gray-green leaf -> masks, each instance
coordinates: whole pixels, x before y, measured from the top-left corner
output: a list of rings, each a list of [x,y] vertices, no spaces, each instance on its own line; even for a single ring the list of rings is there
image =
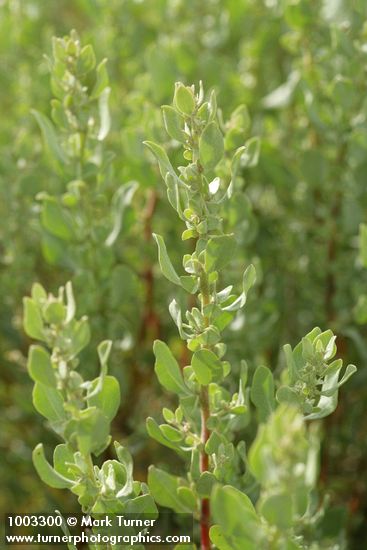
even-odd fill
[[[67,418],[64,408],[64,403],[62,395],[59,391],[54,388],[45,385],[37,381],[33,390],[33,402],[36,410],[50,421],[53,422],[58,422],[65,421]]]
[[[190,393],[184,382],[180,368],[176,360],[167,345],[163,342],[159,340],[155,340],[153,348],[156,360],[155,365],[155,371],[159,381],[162,386],[169,391],[179,394],[188,394]]]
[[[45,386],[56,387],[56,379],[54,370],[52,366],[51,359],[49,354],[43,347],[36,345],[32,345],[29,352],[27,367],[31,377],[35,382],[39,382],[45,385]]]
[[[274,386],[274,381],[272,372],[266,366],[259,366],[256,370],[253,378],[251,390],[251,400],[256,407],[258,412],[260,422],[265,422],[268,417],[273,411],[275,409]]]
[[[230,262],[234,254],[236,247],[236,242],[233,235],[222,235],[220,236],[216,236],[209,239],[205,252],[205,266],[207,271],[220,270],[229,262]]]
[[[215,167],[222,158],[224,153],[224,142],[222,134],[217,125],[217,123],[213,121],[206,126],[199,140],[199,157],[201,162],[205,169],[210,170],[214,169]]]
[[[55,129],[51,121],[43,114],[36,110],[32,109],[31,112],[35,118],[42,132],[43,138],[46,145],[55,158],[59,161],[64,164],[68,164],[68,158],[59,143]]]
[[[181,286],[181,281],[174,268],[168,255],[165,243],[163,237],[157,234],[152,234],[157,244],[158,248],[158,252],[159,262],[163,275],[174,284]]]
[[[46,459],[44,452],[43,446],[40,442],[34,449],[32,455],[33,463],[39,476],[43,482],[52,487],[60,489],[66,488],[70,488],[73,484],[72,480],[68,479],[57,472],[49,463]]]

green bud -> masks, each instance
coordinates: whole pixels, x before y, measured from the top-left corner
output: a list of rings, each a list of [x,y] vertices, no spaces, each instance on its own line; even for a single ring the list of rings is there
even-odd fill
[[[71,39],[69,39],[66,46],[66,50],[68,55],[72,56],[76,56],[78,51],[77,44],[76,42]]]

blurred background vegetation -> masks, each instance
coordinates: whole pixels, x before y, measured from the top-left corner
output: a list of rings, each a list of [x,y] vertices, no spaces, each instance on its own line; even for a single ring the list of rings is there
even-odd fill
[[[240,247],[230,279],[239,278],[244,263],[254,262],[261,279],[245,313],[238,316],[227,332],[228,353],[234,365],[246,358],[252,372],[260,363],[278,371],[283,365],[282,347],[287,341],[293,345],[314,326],[332,329],[338,336],[338,348],[345,361],[355,363],[360,369],[341,394],[338,410],[323,425],[319,494],[327,495],[333,505],[328,530],[346,528],[349,548],[359,550],[366,545],[367,489],[366,485],[367,437],[366,413],[367,305],[367,273],[359,249],[359,225],[367,220],[367,105],[366,92],[367,48],[367,6],[364,0],[0,0],[0,195],[0,328],[2,428],[0,473],[3,481],[0,503],[2,512],[46,511],[56,508],[70,512],[77,508],[73,498],[43,486],[32,467],[31,450],[41,440],[54,446],[54,439],[33,409],[25,359],[29,342],[21,329],[22,299],[36,280],[52,291],[72,279],[81,315],[89,314],[93,337],[81,368],[97,371],[96,344],[106,337],[115,340],[111,371],[121,382],[123,403],[113,427],[114,438],[129,445],[135,457],[137,479],[144,479],[147,465],[175,460],[147,438],[144,417],[157,415],[164,399],[153,374],[152,342],[158,335],[168,341],[184,366],[188,358],[166,309],[174,290],[159,272],[151,231],[164,234],[169,248],[176,253],[177,262],[189,245],[183,242],[154,161],[141,144],[145,138],[165,142],[177,156],[176,147],[162,131],[160,104],[170,103],[175,81],[191,84],[203,80],[206,90],[216,88],[231,145],[239,146],[253,134],[261,137],[261,151],[256,168],[245,169],[236,183],[240,192],[228,211],[227,226],[234,228]],[[134,180],[139,184],[107,261],[97,242],[89,242],[96,254],[91,261],[82,262],[79,248],[49,232],[43,216],[45,195],[63,203],[71,175],[60,170],[45,147],[31,108],[50,116],[53,93],[45,54],[51,55],[51,37],[67,35],[74,27],[85,44],[92,43],[98,61],[108,57],[112,127],[107,139],[110,163],[103,197],[86,196],[86,209],[96,199],[103,216],[113,219],[113,195],[121,185]],[[238,105],[244,104],[241,132],[230,133],[231,115]]]

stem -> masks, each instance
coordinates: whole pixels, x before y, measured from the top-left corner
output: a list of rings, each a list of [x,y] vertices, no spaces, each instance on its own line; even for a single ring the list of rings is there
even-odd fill
[[[148,339],[150,347],[152,341],[159,336],[160,326],[160,321],[154,306],[154,279],[152,261],[148,258],[143,274],[145,285],[145,298],[144,311],[141,322],[139,342],[146,342]],[[143,230],[144,240],[148,245],[152,240],[152,220],[157,207],[158,197],[156,190],[154,189],[149,192],[145,213],[144,211],[144,226]]]
[[[200,399],[201,411],[201,438],[202,448],[200,456],[200,472],[202,473],[209,470],[209,458],[205,450],[205,446],[210,436],[210,432],[207,427],[207,423],[210,414],[209,409],[208,386],[202,386],[201,389]],[[210,521],[210,503],[208,498],[203,498],[201,501],[200,529],[201,533],[201,550],[210,550],[211,547],[209,535]]]
[[[201,443],[202,447],[200,455],[200,472],[203,473],[209,470],[209,458],[205,450],[205,446],[210,436],[210,431],[207,426],[208,421],[210,416],[208,386],[201,386],[200,396],[201,418]],[[208,498],[202,498],[201,503],[200,528],[201,536],[201,550],[210,550],[211,546],[209,534],[210,524],[210,502]],[[201,300],[202,312],[205,306],[210,304],[210,291],[208,281],[207,273],[203,272],[200,279]],[[205,315],[205,325],[209,326],[209,318]]]

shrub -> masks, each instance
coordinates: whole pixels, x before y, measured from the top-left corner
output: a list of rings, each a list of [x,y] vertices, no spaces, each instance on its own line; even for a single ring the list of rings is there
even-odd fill
[[[217,92],[226,159],[248,139],[247,150],[253,153],[251,166],[240,161],[231,199],[220,206],[224,234],[233,233],[237,246],[230,263],[218,274],[222,287],[241,282],[244,267],[252,263],[256,267],[257,284],[249,293],[245,309],[239,310],[225,331],[226,356],[232,371],[221,384],[231,397],[236,394],[247,358],[248,424],[235,433],[233,444],[245,439],[248,449],[256,437],[258,424],[270,418],[256,408],[257,396],[250,390],[257,379],[272,383],[266,366],[274,373],[275,403],[293,402],[304,416],[319,415],[318,401],[328,402],[327,411],[335,407],[336,395],[320,395],[319,373],[324,369],[335,377],[339,365],[319,356],[313,341],[329,340],[328,326],[338,337],[338,355],[347,363],[363,364],[366,358],[364,229],[360,230],[362,251],[358,259],[358,227],[365,221],[365,103],[364,99],[365,11],[364,2],[321,2],[310,9],[308,0],[275,2],[196,0],[161,1],[148,7],[144,0],[109,3],[17,1],[3,0],[0,7],[2,123],[0,133],[0,226],[2,307],[0,312],[2,369],[0,395],[4,407],[2,445],[6,458],[0,466],[4,483],[0,504],[13,510],[53,508],[54,491],[41,491],[30,462],[31,448],[42,438],[46,451],[56,443],[52,432],[44,432],[41,420],[32,413],[29,383],[24,378],[28,340],[21,330],[21,297],[30,292],[31,281],[39,281],[51,292],[71,279],[81,316],[88,313],[92,339],[79,355],[83,377],[94,379],[98,368],[96,345],[105,338],[113,340],[109,364],[121,387],[121,408],[114,422],[114,437],[131,448],[138,478],[145,479],[145,467],[151,463],[182,477],[185,471],[172,452],[148,440],[143,421],[148,414],[158,420],[161,403],[152,367],[152,340],[165,340],[181,368],[191,364],[191,354],[165,310],[174,297],[183,314],[198,305],[182,286],[165,284],[158,269],[152,231],[163,236],[173,265],[178,267],[184,254],[193,254],[194,240],[181,241],[175,211],[164,196],[156,162],[142,143],[144,139],[162,144],[174,168],[182,164],[182,145],[164,131],[158,105],[170,102],[174,82],[204,82],[208,90]],[[317,435],[322,443],[320,472],[311,508],[318,511],[302,529],[305,544],[346,546],[340,532],[347,527],[347,542],[359,548],[365,543],[364,515],[366,496],[361,477],[366,449],[364,372],[361,368],[341,396],[336,414],[327,416]],[[107,67],[104,114],[110,113],[111,127],[103,140],[97,140],[103,101],[90,97],[97,77]],[[118,196],[134,182],[138,182],[129,205],[122,209],[122,224],[115,242],[108,248],[106,239],[120,222]],[[246,481],[241,488],[262,511],[259,487],[248,467]],[[67,79],[62,93],[49,85],[49,72],[53,80],[70,75],[78,84],[68,105]],[[91,119],[83,162],[77,162],[78,142],[86,119]],[[79,30],[57,41],[58,54],[42,60],[42,52],[49,52],[51,35],[63,36],[71,27]],[[60,496],[60,509],[73,509],[73,498],[66,490]],[[62,69],[66,44],[74,49],[70,66]],[[31,109],[50,136],[42,148],[40,130]],[[218,176],[227,181],[229,169],[225,162],[217,165]],[[330,499],[331,506],[317,505],[316,489]],[[90,61],[89,73],[79,72],[81,57]],[[314,437],[307,426],[320,423],[306,420],[306,442]],[[55,229],[55,220],[61,221],[62,239]],[[172,395],[167,397],[167,406],[174,410]],[[285,341],[292,345],[281,352]],[[320,326],[320,335],[310,329]]]
[[[163,409],[165,424],[158,425],[153,419],[148,419],[147,428],[151,437],[181,455],[188,455],[186,477],[176,477],[154,467],[150,469],[148,483],[157,502],[178,511],[191,510],[200,522],[202,550],[211,549],[210,539],[219,549],[292,548],[300,550],[306,538],[301,531],[312,523],[311,492],[316,482],[315,456],[318,443],[307,431],[304,421],[322,418],[333,412],[337,404],[338,389],[357,369],[350,364],[339,382],[342,359],[332,360],[336,353],[335,338],[332,332],[315,328],[292,350],[290,346],[284,346],[288,365],[275,398],[273,375],[268,368],[259,366],[255,371],[250,388],[246,390],[247,370],[243,364],[237,392],[232,395],[222,385],[232,368],[224,358],[226,350],[221,333],[233,319],[236,312],[245,305],[248,293],[256,279],[254,266],[250,265],[244,272],[241,294],[232,293],[232,286],[221,288],[220,272],[227,268],[235,250],[235,237],[224,232],[221,211],[231,197],[239,164],[251,165],[252,141],[235,151],[231,161],[224,154],[224,139],[219,126],[215,93],[205,102],[202,86],[196,95],[194,88],[177,83],[172,106],[162,107],[166,130],[170,136],[183,144],[183,156],[189,163],[174,170],[163,148],[153,142],[146,143],[157,158],[167,189],[168,199],[186,226],[181,239],[195,239],[194,253],[183,256],[183,265],[187,275],[179,276],[169,258],[163,237],[156,235],[161,269],[167,280],[198,296],[198,307],[194,306],[183,315],[176,299],[171,302],[169,309],[181,336],[192,353],[190,364],[181,371],[177,362],[167,346],[161,341],[155,341],[155,370],[160,383],[167,390],[179,396],[179,407],[174,411]],[[247,454],[241,432],[249,422],[249,395],[257,411],[258,433]],[[256,510],[246,493],[249,488],[242,476],[246,465],[249,475],[259,484]],[[226,175],[231,166],[231,179]]]
[[[64,442],[56,446],[53,456],[53,466],[47,461],[42,444],[38,444],[33,452],[33,463],[41,480],[52,488],[68,489],[77,496],[83,512],[88,514],[115,513],[139,514],[143,509],[145,514],[156,514],[156,507],[146,485],[133,480],[133,464],[131,454],[117,442],[113,443],[117,459],[105,460],[100,467],[94,464],[93,456],[98,457],[111,444],[110,423],[117,413],[120,402],[120,391],[118,382],[115,377],[108,375],[108,359],[111,349],[112,341],[103,341],[97,348],[101,368],[99,376],[92,380],[85,380],[77,370],[79,363],[79,355],[89,342],[90,332],[87,318],[75,319],[76,308],[71,284],[67,283],[66,287],[60,287],[57,297],[49,294],[38,284],[33,285],[31,297],[24,300],[24,328],[29,336],[40,341],[42,345],[31,345],[28,358],[28,371],[35,384],[33,391],[33,402],[36,409],[47,421],[50,427]]]

